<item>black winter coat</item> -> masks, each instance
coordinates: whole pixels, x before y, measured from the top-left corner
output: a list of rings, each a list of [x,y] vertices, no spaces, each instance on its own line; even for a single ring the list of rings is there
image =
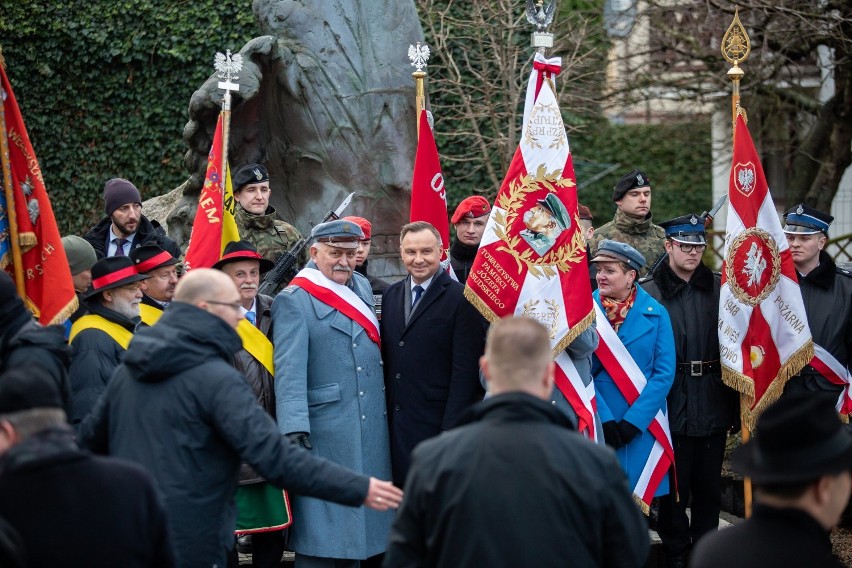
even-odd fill
[[[480,383],[478,361],[484,350],[485,320],[463,295],[463,286],[454,280],[443,270],[439,270],[426,290],[406,325],[405,318],[406,287],[411,284],[405,279],[390,286],[383,295],[383,315],[381,321],[381,334],[394,482],[400,486],[405,479],[411,452],[418,443],[454,426],[467,408],[482,398],[484,392]]]
[[[79,436],[88,448],[140,463],[151,472],[164,495],[178,566],[225,566],[226,552],[233,546],[236,512],[234,498],[240,461],[245,461],[271,483],[294,492],[353,506],[361,504],[367,496],[369,479],[304,451],[279,434],[276,424],[258,404],[244,377],[232,367],[232,356],[241,346],[238,334],[221,319],[188,303],[173,302],[156,325],[138,332],[124,358],[91,416],[84,422]]]
[[[669,263],[662,263],[652,278],[642,282],[641,287],[665,307],[671,319],[678,365],[672,387],[667,397],[669,422],[672,434],[692,436],[704,436],[727,431],[737,423],[739,399],[737,393],[722,382],[719,361],[719,347],[717,323],[719,310],[720,276],[701,263],[687,283],[671,270]],[[714,362],[710,371],[705,370],[700,376],[694,376],[682,366],[692,361]]]
[[[0,515],[16,529],[23,542],[29,568],[54,568],[60,566],[95,568],[125,567],[130,568],[168,568],[175,565],[167,528],[165,511],[149,474],[138,465],[121,460],[92,456],[76,447],[70,430],[55,428],[42,431],[11,448],[0,460]]]
[[[852,273],[837,266],[828,254],[822,251],[819,258],[820,264],[806,276],[799,275],[799,283],[810,328],[814,342],[827,350],[843,365],[849,365],[852,354]],[[808,364],[800,374],[791,378],[785,388],[785,393],[797,391],[830,391],[839,395],[843,386],[832,384]]]
[[[69,371],[69,380],[71,395],[71,411],[69,421],[76,429],[93,408],[109,382],[111,376],[126,350],[105,332],[98,329],[86,329],[77,334],[71,344],[71,361]],[[130,331],[135,333],[141,321],[138,317],[131,319],[105,307],[95,298],[87,301],[88,312],[118,324]]]
[[[832,546],[828,532],[809,514],[800,509],[779,509],[755,504],[752,517],[736,526],[705,535],[697,544],[690,559],[690,567],[695,568],[752,568],[756,567],[777,568],[839,568],[844,565],[832,554]]]
[[[478,250],[478,246],[466,245],[456,238],[453,242],[449,251],[451,266],[459,282],[464,285],[468,277]]]
[[[0,330],[0,374],[8,369],[25,368],[37,365],[53,378],[60,391],[66,413],[71,411],[71,399],[68,375],[69,351],[64,335],[64,328],[58,325],[42,326],[34,321],[31,314],[27,311],[24,318],[13,321],[4,321]]]
[[[524,393],[508,393],[492,397],[473,407],[459,427],[421,444],[414,451],[403,503],[393,526],[384,568],[509,566],[514,567],[642,567],[649,552],[648,525],[634,501],[626,477],[612,450],[593,444],[575,432],[569,419],[551,404]]]
[[[155,221],[151,221],[141,214],[136,234],[130,246],[131,250],[146,244],[156,244],[176,258],[180,258],[182,253],[176,242],[166,235],[165,230]],[[82,237],[91,244],[95,251],[98,259],[105,258],[107,250],[107,241],[110,236],[110,228],[112,221],[110,217],[105,217]]]

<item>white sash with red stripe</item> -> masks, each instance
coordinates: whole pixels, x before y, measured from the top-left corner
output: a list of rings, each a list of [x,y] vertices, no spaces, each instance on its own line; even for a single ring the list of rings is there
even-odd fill
[[[337,283],[324,276],[319,270],[312,268],[304,268],[291,280],[290,285],[296,285],[321,302],[332,307],[362,326],[370,339],[380,346],[379,322],[369,306],[354,292],[346,286]]]
[[[850,393],[850,386],[852,386],[852,375],[847,367],[844,367],[834,356],[821,346],[814,343],[814,356],[810,363],[811,366],[827,379],[834,384],[843,385],[844,387],[836,405],[837,411],[842,414],[847,415],[852,411],[852,393]]]
[[[646,378],[612,327],[599,305],[595,303],[597,323],[596,327],[600,338],[599,346],[595,353],[598,358],[629,405],[633,404],[643,391],[647,383]],[[656,490],[668,471],[674,464],[674,455],[668,420],[662,408],[657,412],[648,429],[656,439],[633,491],[636,498],[647,506],[642,508],[647,512]]]

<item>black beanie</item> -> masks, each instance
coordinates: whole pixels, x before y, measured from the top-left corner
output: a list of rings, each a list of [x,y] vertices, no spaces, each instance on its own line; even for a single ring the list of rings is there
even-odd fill
[[[105,212],[107,216],[111,216],[114,211],[125,204],[132,203],[141,203],[141,196],[138,189],[128,180],[120,178],[115,178],[106,182],[104,189]]]

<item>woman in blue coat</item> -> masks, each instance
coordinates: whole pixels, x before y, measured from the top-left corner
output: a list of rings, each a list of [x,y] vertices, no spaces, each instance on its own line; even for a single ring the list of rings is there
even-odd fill
[[[648,429],[659,409],[666,413],[666,398],[673,382],[676,358],[672,328],[666,309],[635,283],[639,272],[645,263],[644,256],[627,244],[606,240],[600,243],[596,256],[598,289],[593,296],[627,350],[645,376],[647,384],[633,404],[628,406],[627,401],[597,356],[593,357],[592,370],[598,408],[606,442],[615,449],[619,460],[628,477],[631,486],[635,488],[656,439]],[[667,473],[657,487],[654,497],[668,494],[669,482]]]

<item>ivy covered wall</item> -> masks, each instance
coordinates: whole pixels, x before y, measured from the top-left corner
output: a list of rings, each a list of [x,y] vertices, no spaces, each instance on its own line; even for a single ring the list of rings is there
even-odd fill
[[[213,54],[226,49],[238,50],[257,33],[250,1],[229,3],[209,1],[131,0],[81,2],[74,0],[4,2],[0,26],[0,42],[6,62],[6,70],[20,106],[63,234],[82,232],[103,215],[101,196],[106,179],[123,176],[134,182],[145,197],[162,194],[181,184],[188,175],[182,163],[186,147],[182,138],[190,96],[212,72]]]

